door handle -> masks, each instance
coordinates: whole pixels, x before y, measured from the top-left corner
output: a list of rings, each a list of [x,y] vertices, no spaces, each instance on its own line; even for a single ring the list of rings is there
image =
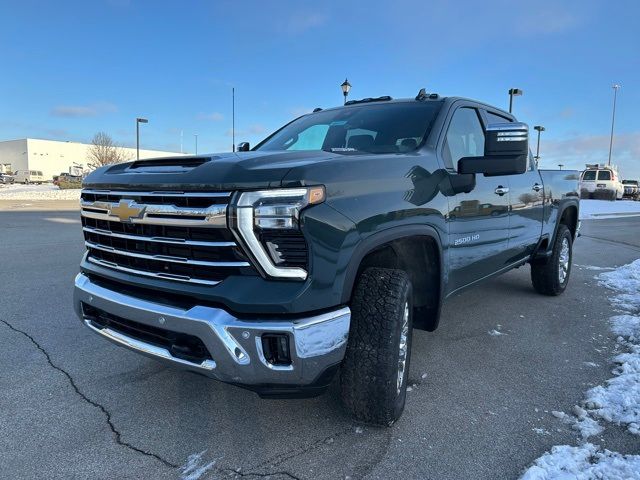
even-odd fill
[[[532,189],[537,192],[538,192],[543,189],[543,186],[537,183],[533,185]]]
[[[500,186],[499,186],[495,189],[495,193],[500,196],[502,196],[507,193],[509,192],[509,188]]]

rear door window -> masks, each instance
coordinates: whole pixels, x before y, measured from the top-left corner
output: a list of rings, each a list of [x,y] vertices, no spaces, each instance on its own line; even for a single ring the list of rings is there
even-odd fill
[[[607,170],[601,170],[603,171],[598,171],[598,180],[611,180],[611,172]]]
[[[596,179],[596,171],[591,170],[589,171],[585,171],[583,175],[583,180],[590,181],[592,181]]]

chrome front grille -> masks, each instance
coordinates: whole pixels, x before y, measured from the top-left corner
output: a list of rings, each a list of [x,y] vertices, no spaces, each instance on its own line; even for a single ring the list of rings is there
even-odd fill
[[[138,275],[206,285],[215,285],[231,274],[256,274],[227,226],[226,213],[230,192],[127,192],[84,189],[81,195],[81,216],[88,261],[112,269]]]

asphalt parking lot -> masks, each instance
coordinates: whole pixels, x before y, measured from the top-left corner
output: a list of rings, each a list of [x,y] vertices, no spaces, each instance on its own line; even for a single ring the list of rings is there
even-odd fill
[[[640,217],[586,221],[575,247],[571,285],[563,296],[552,298],[537,295],[530,286],[528,266],[469,290],[446,303],[439,331],[415,333],[407,408],[401,420],[389,430],[356,425],[341,408],[335,388],[319,398],[304,400],[262,400],[250,392],[167,367],[107,343],[82,326],[72,310],[72,285],[83,250],[78,210],[25,210],[18,203],[0,205],[0,287],[0,478],[182,478],[181,467],[191,458],[196,467],[209,467],[201,478],[269,477],[274,479],[415,478],[427,479],[516,478],[530,463],[554,445],[579,443],[578,434],[550,414],[553,409],[567,412],[582,400],[584,391],[610,377],[614,340],[606,323],[611,313],[606,290],[596,284],[594,267],[625,265],[640,256]],[[608,426],[603,435],[591,440],[622,453],[640,453],[638,441],[622,429]]]

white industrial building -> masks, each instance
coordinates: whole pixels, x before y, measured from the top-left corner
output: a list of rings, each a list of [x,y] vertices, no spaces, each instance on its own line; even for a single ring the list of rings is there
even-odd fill
[[[72,173],[76,171],[75,167],[78,163],[87,169],[89,144],[66,141],[55,141],[28,138],[8,141],[0,141],[0,172],[14,172],[20,170],[33,170],[42,171],[45,178],[49,179],[63,172]],[[177,155],[175,152],[170,152],[140,149],[140,159]],[[136,160],[136,148],[121,148],[126,158],[132,160]]]

